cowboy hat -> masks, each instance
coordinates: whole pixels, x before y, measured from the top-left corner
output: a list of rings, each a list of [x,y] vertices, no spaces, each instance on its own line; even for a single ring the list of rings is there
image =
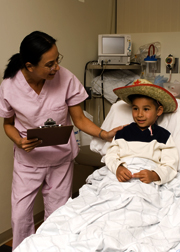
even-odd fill
[[[167,90],[144,79],[137,79],[137,80],[133,82],[133,84],[128,86],[117,88],[113,90],[116,95],[122,100],[129,104],[131,104],[131,102],[129,98],[129,96],[135,94],[139,94],[147,96],[156,100],[161,103],[163,107],[164,113],[168,113],[173,112],[177,109],[178,105],[178,104],[174,96]]]

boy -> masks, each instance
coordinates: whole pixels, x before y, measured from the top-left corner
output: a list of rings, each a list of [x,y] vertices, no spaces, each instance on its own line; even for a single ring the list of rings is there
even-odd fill
[[[116,89],[114,91],[119,98],[132,105],[132,113],[134,122],[117,132],[110,146],[107,151],[105,158],[105,162],[108,168],[116,175],[117,179],[121,182],[131,181],[133,179],[138,179],[145,183],[149,183],[154,182],[159,185],[163,184],[172,180],[177,175],[178,156],[178,152],[170,133],[165,129],[157,125],[156,124],[156,120],[163,112],[165,113],[174,112],[177,108],[177,101],[168,91],[143,79],[139,79],[134,82],[133,85]]]

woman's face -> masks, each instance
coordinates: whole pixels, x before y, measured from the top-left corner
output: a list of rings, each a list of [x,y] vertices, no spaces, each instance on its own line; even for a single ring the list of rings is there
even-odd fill
[[[32,69],[32,73],[35,78],[40,79],[44,79],[49,80],[53,79],[56,73],[60,68],[58,64],[59,57],[59,53],[56,45],[53,45],[51,49],[42,55],[42,57],[37,66],[33,66]]]

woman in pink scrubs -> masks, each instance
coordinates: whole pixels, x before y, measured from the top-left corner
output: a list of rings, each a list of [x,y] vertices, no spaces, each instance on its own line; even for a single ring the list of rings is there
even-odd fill
[[[4,129],[7,135],[14,143],[14,164],[12,188],[12,217],[13,239],[13,249],[18,246],[23,239],[34,233],[33,211],[34,201],[41,184],[43,184],[42,191],[44,201],[45,215],[45,219],[55,210],[66,202],[71,195],[73,172],[73,161],[78,153],[78,148],[75,138],[74,133],[72,133],[68,144],[62,145],[35,148],[42,142],[39,139],[27,140],[27,129],[35,128],[43,124],[48,118],[52,118],[58,124],[71,125],[70,116],[77,127],[81,130],[93,136],[100,137],[109,142],[119,128],[113,130],[109,132],[103,131],[84,115],[80,105],[88,96],[84,88],[78,79],[68,70],[58,65],[63,57],[59,52],[54,38],[43,32],[35,31],[25,37],[20,46],[20,52],[11,57],[4,73],[4,79],[0,87],[0,116],[4,118]]]

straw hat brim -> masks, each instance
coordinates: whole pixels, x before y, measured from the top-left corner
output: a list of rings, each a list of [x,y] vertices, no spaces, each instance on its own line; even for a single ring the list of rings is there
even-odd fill
[[[132,85],[124,87],[117,88],[113,90],[116,95],[122,100],[129,104],[131,104],[131,102],[128,97],[131,95],[135,94],[139,94],[147,96],[154,99],[158,101],[162,104],[164,112],[165,113],[169,113],[173,112],[177,109],[178,105],[178,104],[174,96],[167,90],[159,86],[152,84],[138,84],[136,85]]]

